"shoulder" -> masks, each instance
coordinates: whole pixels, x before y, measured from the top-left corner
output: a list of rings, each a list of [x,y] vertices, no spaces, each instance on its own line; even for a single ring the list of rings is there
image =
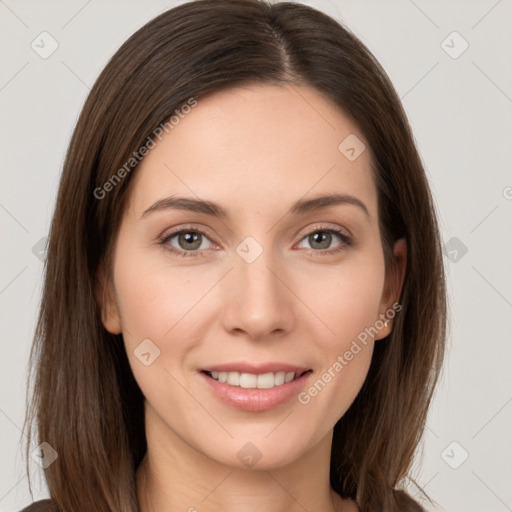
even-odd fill
[[[50,499],[43,500],[37,501],[25,508],[20,511],[22,512],[55,512],[59,509],[52,503]]]

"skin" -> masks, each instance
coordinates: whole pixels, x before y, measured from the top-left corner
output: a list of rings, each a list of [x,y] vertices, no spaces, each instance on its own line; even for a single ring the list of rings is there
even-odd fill
[[[103,280],[103,322],[107,331],[123,334],[130,365],[144,395],[148,453],[137,471],[137,490],[142,512],[200,511],[293,512],[356,511],[355,502],[341,499],[329,485],[329,466],[333,427],[352,403],[366,378],[375,342],[390,334],[392,320],[305,406],[295,398],[271,411],[245,412],[222,403],[204,384],[197,371],[209,365],[235,361],[257,362],[282,361],[314,369],[311,384],[337,360],[365,328],[371,326],[398,300],[405,270],[406,246],[402,239],[393,248],[399,271],[386,275],[378,222],[377,191],[370,169],[370,148],[350,162],[337,148],[350,133],[365,138],[339,108],[314,89],[294,86],[250,85],[200,98],[197,106],[145,157],[134,175],[129,200],[115,244],[112,281]],[[227,220],[196,212],[169,208],[141,216],[153,203],[172,194],[216,202],[229,212]],[[301,215],[286,214],[295,201],[335,192],[353,195],[367,206],[369,217],[357,206],[344,203]],[[183,257],[171,252],[168,246],[190,252],[190,244],[176,236],[162,245],[159,237],[179,229],[201,228],[208,236],[201,239],[200,255]],[[264,251],[250,264],[236,253],[236,248],[248,235],[254,238]],[[161,354],[147,367],[133,353],[143,339],[151,339]],[[352,236],[353,243],[347,246],[335,235],[323,244],[306,235],[323,231],[317,226],[340,229]],[[250,441],[262,456],[254,466],[246,467],[236,454]],[[338,253],[325,254],[328,250],[342,247]]]

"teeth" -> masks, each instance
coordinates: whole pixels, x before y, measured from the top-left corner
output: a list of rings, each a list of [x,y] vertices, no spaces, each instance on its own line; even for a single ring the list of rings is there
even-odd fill
[[[240,387],[250,389],[258,388],[259,389],[268,389],[290,382],[296,378],[296,374],[293,372],[286,372],[282,371],[274,373],[273,372],[258,375],[246,373],[232,372],[220,372],[212,371],[210,374],[212,378],[221,382]]]
[[[227,374],[227,378],[226,382],[231,385],[236,386],[242,385],[240,383],[240,374],[239,374],[235,372],[230,372]]]

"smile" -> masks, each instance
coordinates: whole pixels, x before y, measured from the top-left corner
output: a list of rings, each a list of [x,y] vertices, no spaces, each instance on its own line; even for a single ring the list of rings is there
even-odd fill
[[[287,372],[283,371],[275,372],[271,372],[260,374],[242,373],[234,371],[232,372],[204,371],[208,376],[215,380],[235,387],[239,387],[247,389],[270,389],[290,382],[296,379],[306,372]]]

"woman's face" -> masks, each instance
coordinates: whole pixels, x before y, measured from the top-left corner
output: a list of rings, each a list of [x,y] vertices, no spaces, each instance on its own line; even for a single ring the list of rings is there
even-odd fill
[[[374,342],[390,333],[394,308],[400,290],[386,280],[378,219],[377,192],[370,170],[370,155],[356,126],[320,93],[308,87],[257,85],[217,93],[201,99],[145,157],[133,177],[129,200],[115,245],[111,299],[104,304],[104,326],[111,332],[122,332],[131,368],[145,397],[147,427],[162,439],[172,439],[215,461],[235,467],[257,462],[258,467],[277,467],[300,457],[331,435],[333,427],[354,400],[368,373]],[[404,256],[405,246],[396,244],[396,257]],[[338,200],[322,201],[319,197],[336,195]]]

